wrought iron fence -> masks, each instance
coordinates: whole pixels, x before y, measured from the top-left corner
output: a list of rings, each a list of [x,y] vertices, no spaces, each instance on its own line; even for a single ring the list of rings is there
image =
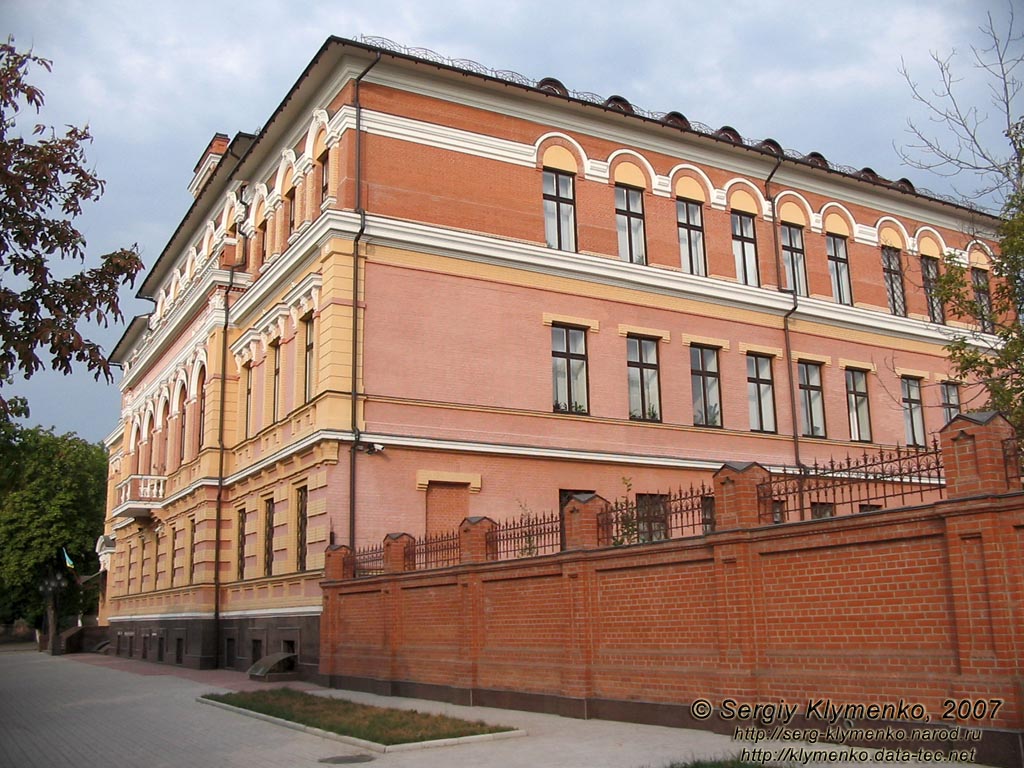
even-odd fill
[[[670,539],[704,535],[713,531],[715,523],[715,500],[712,488],[703,483],[685,490],[681,489],[672,494],[637,494],[635,501],[619,500],[597,516],[599,546],[618,546]]]
[[[384,548],[382,544],[380,545],[357,549],[355,553],[355,577],[364,577],[380,575],[384,573]]]
[[[459,564],[461,560],[459,530],[450,532],[428,535],[414,541],[412,545],[405,548],[405,570],[421,570],[446,567]]]
[[[492,560],[505,560],[531,557],[556,553],[562,551],[564,544],[564,529],[561,515],[556,512],[545,514],[525,513],[516,518],[497,523],[486,535],[487,559]]]
[[[944,496],[945,483],[941,452],[935,439],[928,448],[897,447],[893,449],[881,449],[875,453],[818,463],[775,476],[758,486],[758,499],[761,522],[767,524],[833,517],[938,500]]]

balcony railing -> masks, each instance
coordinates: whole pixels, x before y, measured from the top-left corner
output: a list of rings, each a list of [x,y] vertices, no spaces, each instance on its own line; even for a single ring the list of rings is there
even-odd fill
[[[150,475],[131,475],[118,485],[119,502],[113,514],[117,517],[143,517],[148,516],[153,508],[159,507],[165,495],[166,485],[166,477]]]

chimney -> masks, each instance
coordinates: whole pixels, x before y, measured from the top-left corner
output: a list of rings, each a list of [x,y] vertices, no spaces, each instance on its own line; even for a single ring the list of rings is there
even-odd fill
[[[229,141],[227,134],[216,133],[207,146],[194,169],[194,176],[188,187],[194,198],[198,197],[200,191],[208,179],[217,168],[228,147]]]

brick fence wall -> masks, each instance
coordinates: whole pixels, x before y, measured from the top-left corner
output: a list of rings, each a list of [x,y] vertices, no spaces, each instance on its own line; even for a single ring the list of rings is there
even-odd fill
[[[486,562],[485,532],[494,523],[485,517],[465,520],[460,530],[461,565],[406,574],[401,556],[387,557],[385,575],[354,579],[352,552],[342,547],[327,553],[320,669],[337,686],[539,709],[573,715],[725,728],[724,722],[695,722],[687,705],[693,701],[800,702],[822,698],[838,703],[920,703],[937,722],[947,699],[1002,699],[997,716],[967,723],[973,727],[1005,729],[997,750],[1019,750],[1024,725],[1024,493],[1010,486],[1001,456],[1010,426],[1000,417],[980,420],[960,416],[940,433],[947,474],[947,499],[933,504],[779,525],[759,523],[757,486],[768,474],[759,464],[725,465],[715,476],[715,531],[707,535],[634,546],[597,549],[597,515],[606,505],[600,497],[570,503],[565,517],[565,552],[506,562]],[[989,750],[989,761],[1013,765]]]

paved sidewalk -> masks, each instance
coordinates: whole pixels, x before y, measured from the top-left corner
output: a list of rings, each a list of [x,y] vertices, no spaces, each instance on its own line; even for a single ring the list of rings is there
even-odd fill
[[[223,670],[199,671],[90,654],[54,657],[32,651],[0,654],[0,768],[83,768],[102,764],[105,768],[237,766],[248,768],[317,767],[322,759],[371,754],[357,748],[196,703],[194,698],[206,692],[263,688],[268,684],[249,681],[244,674]],[[594,720],[585,721],[555,716],[324,689],[310,684],[289,683],[314,693],[393,707],[406,707],[527,729],[526,737],[417,751],[372,755],[372,762],[382,768],[413,766],[420,768],[663,768],[673,761],[735,755],[747,744],[708,732]]]

